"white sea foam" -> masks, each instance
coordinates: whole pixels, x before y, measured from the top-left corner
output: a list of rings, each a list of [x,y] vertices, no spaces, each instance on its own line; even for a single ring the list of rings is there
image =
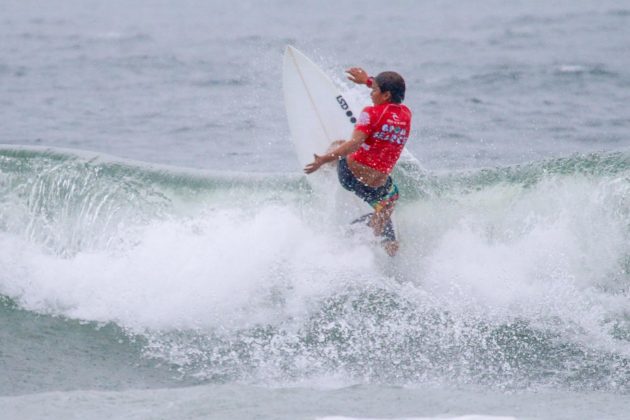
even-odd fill
[[[384,287],[400,292],[394,278],[406,285],[405,295],[422,306],[433,305],[464,318],[469,316],[500,323],[520,318],[543,329],[551,328],[574,341],[609,350],[627,352],[626,346],[612,337],[611,330],[625,312],[625,295],[612,292],[623,278],[621,263],[628,250],[623,211],[628,185],[605,178],[595,180],[576,176],[551,178],[525,190],[517,184],[502,184],[475,192],[408,203],[398,213],[402,244],[399,256],[389,262],[367,231],[353,234],[320,213],[335,211],[324,202],[308,203],[288,197],[271,204],[259,195],[234,196],[234,192],[212,193],[210,206],[194,205],[192,213],[158,219],[117,231],[105,249],[89,249],[64,257],[51,253],[24,237],[4,232],[0,237],[1,292],[18,300],[27,309],[91,321],[114,322],[137,331],[218,328],[226,331],[281,323],[299,327],[320,301],[351,285]],[[66,222],[61,221],[56,228],[61,236]],[[559,325],[551,325],[549,320],[561,320]]]
[[[223,208],[190,220],[158,221],[143,228],[135,234],[134,245],[119,249],[79,253],[72,257],[64,258],[48,254],[14,236],[2,235],[2,293],[17,297],[26,309],[57,313],[84,320],[115,321],[127,327],[142,328],[202,328],[212,326],[224,328],[241,327],[297,316],[308,308],[308,302],[358,278],[369,278],[374,269],[374,256],[369,246],[351,246],[342,238],[335,239],[328,228],[308,225],[293,210],[269,205],[250,215],[237,208]],[[285,301],[279,313],[273,302],[274,290],[280,290]]]

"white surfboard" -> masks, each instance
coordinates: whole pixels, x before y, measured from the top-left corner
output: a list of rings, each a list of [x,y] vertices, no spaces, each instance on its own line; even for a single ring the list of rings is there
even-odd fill
[[[285,104],[291,135],[300,165],[304,166],[313,161],[313,153],[323,154],[333,141],[349,139],[356,121],[356,117],[354,112],[335,84],[331,80],[319,67],[303,54],[293,47],[288,46],[285,51],[283,65],[283,87]]]
[[[356,120],[356,114],[335,84],[319,67],[303,54],[292,46],[288,46],[285,51],[283,62],[283,90],[287,116],[292,140],[299,164],[302,168],[313,161],[315,153],[320,155],[326,153],[333,141],[350,139]],[[350,192],[343,189],[337,180],[336,167],[332,165],[325,165],[316,172],[306,177],[316,194],[331,198],[320,202],[323,206],[322,210],[328,219],[332,219],[343,226],[361,215],[372,211],[371,207]]]

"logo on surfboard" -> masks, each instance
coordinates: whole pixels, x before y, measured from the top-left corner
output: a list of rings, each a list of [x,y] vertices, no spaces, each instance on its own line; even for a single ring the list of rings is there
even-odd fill
[[[336,97],[336,98],[342,110],[347,111],[346,114],[352,124],[356,124],[356,119],[353,115],[352,111],[350,109],[349,111],[349,106],[345,99],[344,99],[342,95],[340,95]]]

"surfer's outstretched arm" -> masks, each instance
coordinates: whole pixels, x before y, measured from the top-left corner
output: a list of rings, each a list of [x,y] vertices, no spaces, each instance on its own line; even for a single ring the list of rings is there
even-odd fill
[[[314,154],[314,161],[304,167],[304,172],[308,174],[315,172],[323,165],[341,157],[343,157],[357,150],[368,136],[366,134],[355,129],[351,139],[343,142],[337,147],[323,155]]]

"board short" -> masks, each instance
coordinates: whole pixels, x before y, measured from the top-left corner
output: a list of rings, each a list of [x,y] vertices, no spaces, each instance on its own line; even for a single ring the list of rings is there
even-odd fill
[[[348,166],[346,158],[339,158],[337,171],[340,184],[347,190],[353,192],[377,211],[386,206],[393,206],[398,197],[398,189],[390,175],[387,179],[384,185],[375,188],[365,185],[355,177]],[[393,224],[390,218],[384,229],[383,236],[386,240],[396,240]],[[367,220],[367,215],[356,220],[355,222]]]

